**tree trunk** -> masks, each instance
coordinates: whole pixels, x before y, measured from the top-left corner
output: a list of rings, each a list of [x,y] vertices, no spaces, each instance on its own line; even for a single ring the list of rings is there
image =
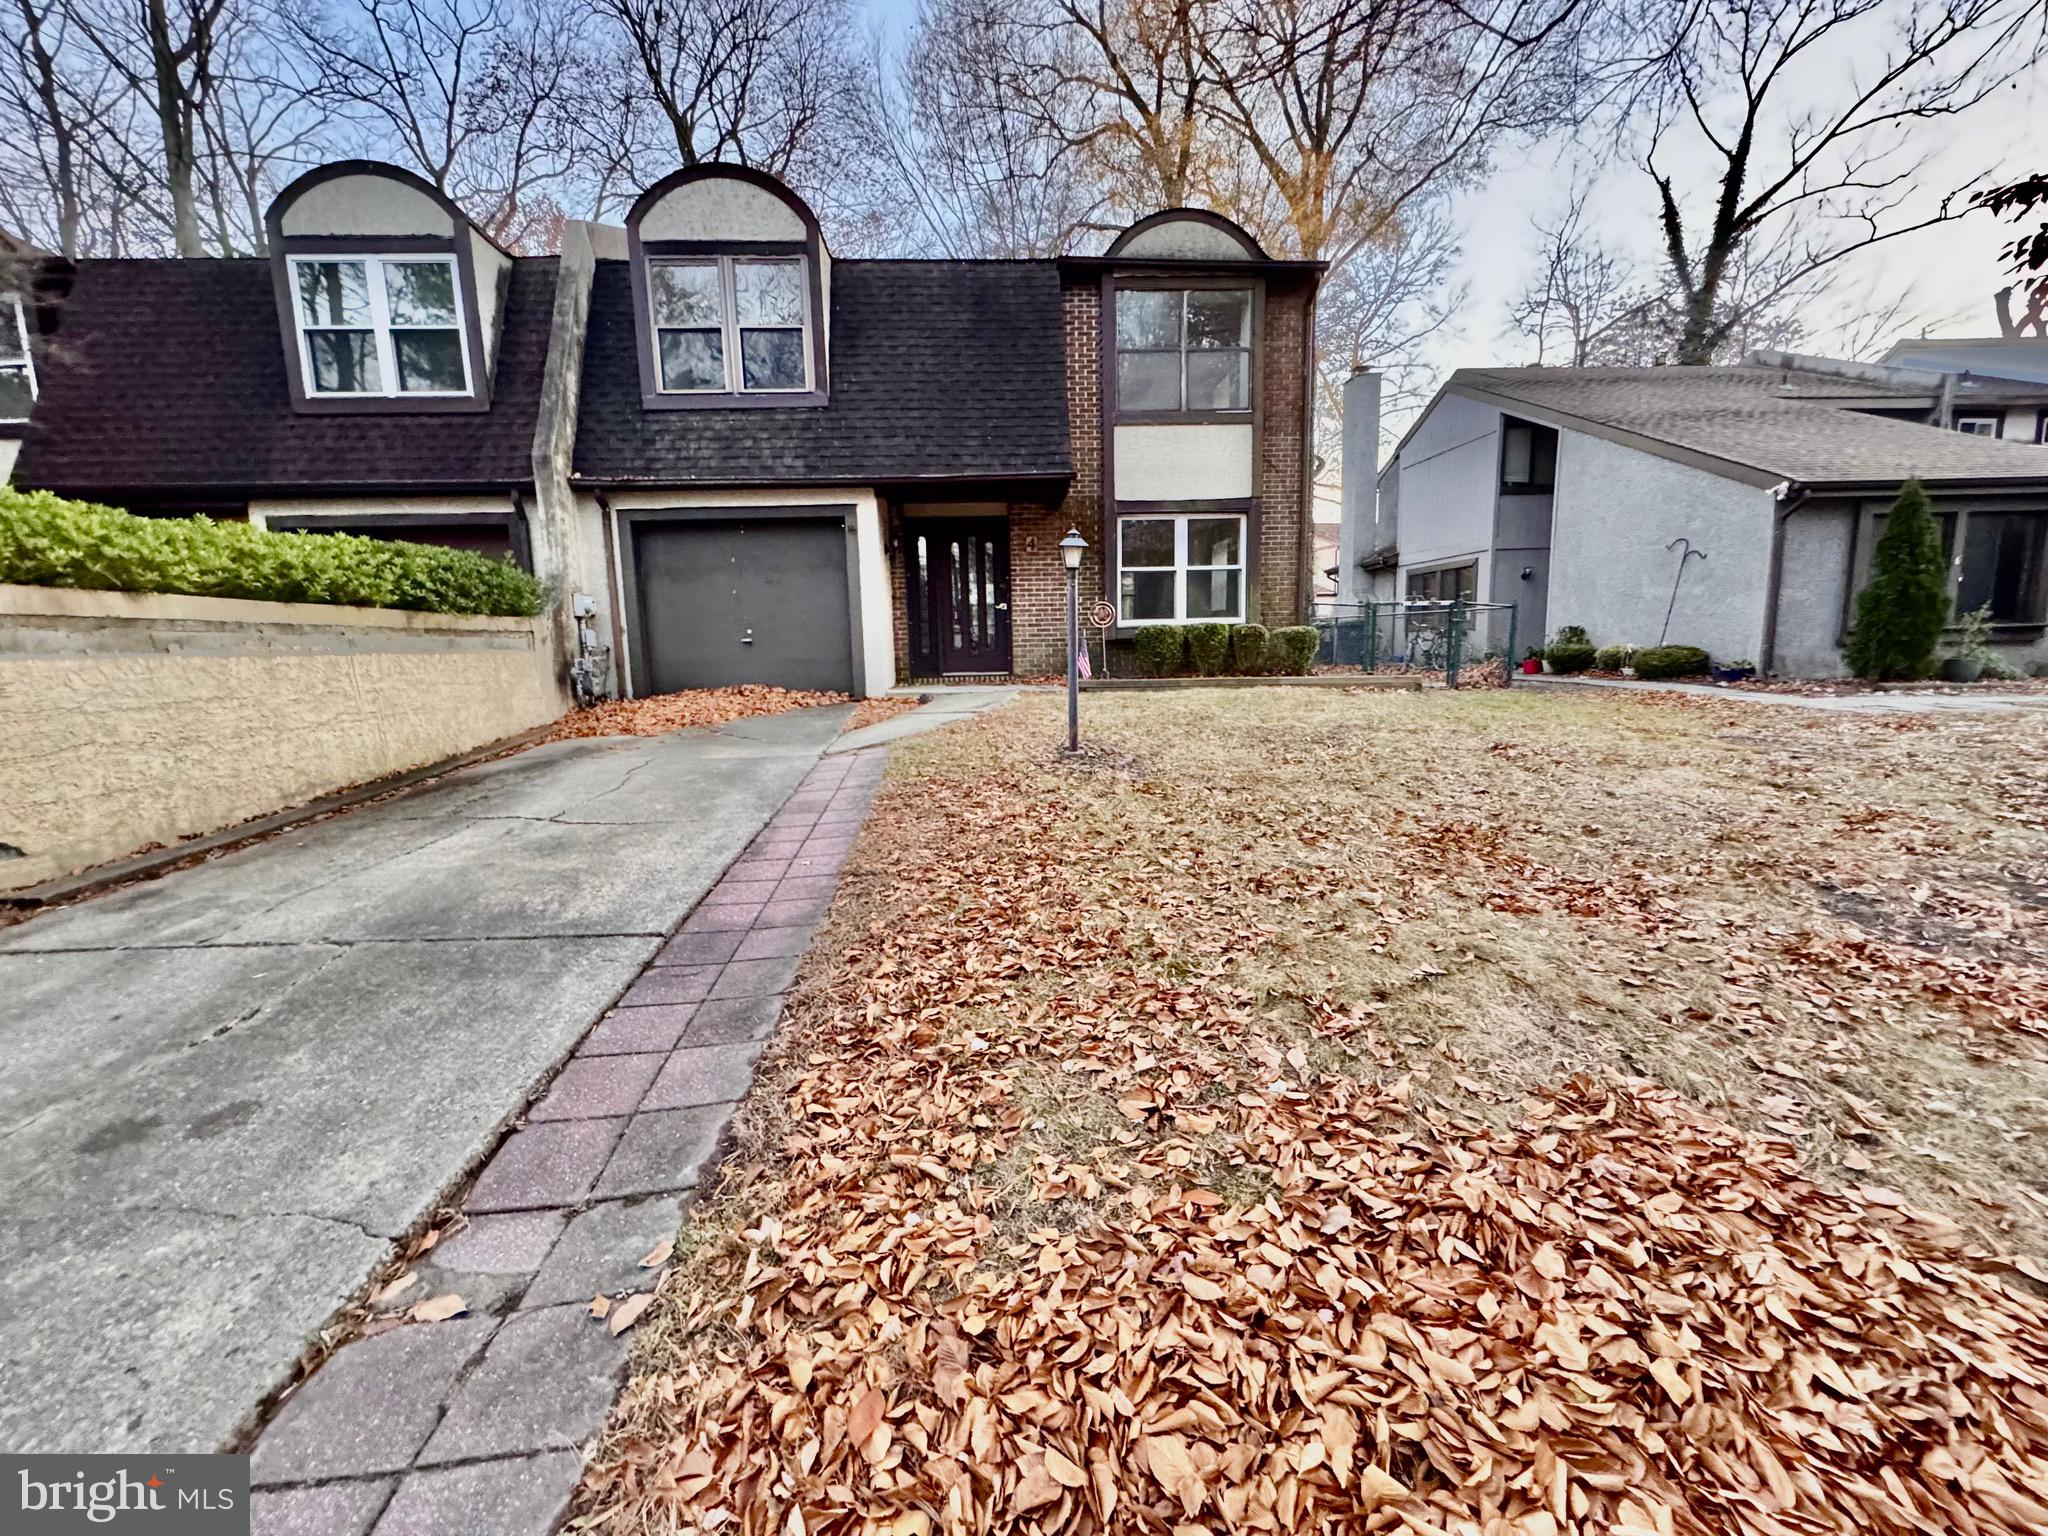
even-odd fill
[[[178,50],[171,37],[166,0],[148,0],[147,17],[155,85],[157,115],[162,134],[166,180],[171,200],[174,243],[178,256],[195,258],[206,254],[200,231],[195,192],[195,155],[191,96],[180,74]],[[205,46],[195,32],[194,43],[204,66]],[[195,16],[195,29],[206,24]]]

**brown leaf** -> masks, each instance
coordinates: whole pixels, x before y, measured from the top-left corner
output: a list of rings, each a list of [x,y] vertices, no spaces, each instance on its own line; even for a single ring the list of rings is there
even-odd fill
[[[414,1322],[429,1323],[443,1321],[464,1313],[467,1309],[463,1297],[454,1293],[446,1293],[439,1296],[424,1300],[414,1305],[408,1314]]]
[[[639,1268],[657,1269],[668,1262],[674,1250],[674,1237],[664,1239],[639,1260]]]
[[[635,1324],[654,1299],[654,1293],[649,1291],[635,1293],[617,1302],[611,1309],[607,1322],[607,1327],[612,1336],[618,1336]]]

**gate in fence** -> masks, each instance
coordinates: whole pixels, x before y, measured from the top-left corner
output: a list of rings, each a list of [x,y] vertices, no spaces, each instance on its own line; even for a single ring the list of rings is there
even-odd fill
[[[1359,604],[1319,603],[1313,621],[1321,636],[1317,661],[1330,665],[1359,667],[1366,672],[1416,674],[1441,677],[1447,687],[1474,686],[1482,669],[1486,685],[1506,686],[1516,673],[1516,605],[1472,603],[1456,599],[1442,602],[1399,600]]]

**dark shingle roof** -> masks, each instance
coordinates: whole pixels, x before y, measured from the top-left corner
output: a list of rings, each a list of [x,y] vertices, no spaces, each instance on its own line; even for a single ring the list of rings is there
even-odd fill
[[[1774,367],[1715,366],[1575,369],[1551,367],[1462,369],[1451,375],[1449,390],[1475,392],[1563,418],[1563,423],[1606,427],[1778,478],[1810,484],[1894,484],[1914,476],[1931,483],[2048,480],[2048,448],[1996,440],[1849,409],[1847,402],[1875,405],[1887,397],[1913,398],[1871,382]]]
[[[918,479],[1029,477],[1070,473],[1060,279],[1052,262],[847,261],[831,265],[830,403],[817,407],[648,411],[641,401],[628,266],[615,260],[596,264],[584,365],[575,473],[585,481],[702,484],[876,483]]]
[[[233,495],[329,487],[486,488],[527,484],[558,264],[554,258],[518,259],[510,280],[490,410],[476,413],[307,415],[292,410],[269,262],[257,259],[84,260],[58,308],[58,329],[40,340],[37,359],[40,393],[14,474],[16,484],[85,495],[123,491]]]

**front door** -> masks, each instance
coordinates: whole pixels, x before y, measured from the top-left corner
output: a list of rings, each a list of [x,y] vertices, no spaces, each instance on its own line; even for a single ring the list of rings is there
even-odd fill
[[[1006,675],[1011,669],[1009,524],[1006,517],[950,520],[913,520],[910,525],[915,564],[912,581],[923,586],[923,602],[917,606],[926,626],[920,659],[940,675]]]

